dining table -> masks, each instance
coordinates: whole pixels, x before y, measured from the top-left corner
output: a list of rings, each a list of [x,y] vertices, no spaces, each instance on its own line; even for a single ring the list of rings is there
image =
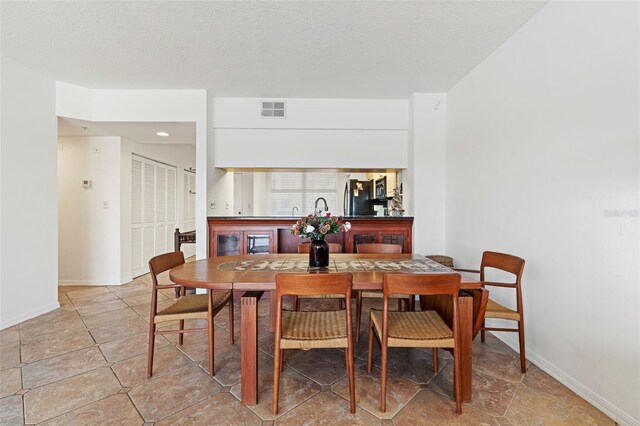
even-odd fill
[[[350,272],[353,276],[353,290],[381,290],[384,273],[441,274],[455,271],[418,254],[331,254],[328,268],[310,268],[307,254],[256,254],[216,257],[184,263],[170,270],[170,280],[183,286],[218,291],[230,290],[242,293],[240,305],[241,385],[241,402],[245,405],[258,404],[258,303],[265,292],[269,292],[270,316],[270,332],[275,331],[276,288],[275,277],[277,273],[331,273]],[[481,328],[488,299],[488,294],[478,277],[462,274],[458,304],[458,318],[460,326],[460,341],[462,401],[470,401],[472,396],[472,341]],[[453,311],[451,298],[437,296],[421,301],[421,308],[436,310],[451,327]]]

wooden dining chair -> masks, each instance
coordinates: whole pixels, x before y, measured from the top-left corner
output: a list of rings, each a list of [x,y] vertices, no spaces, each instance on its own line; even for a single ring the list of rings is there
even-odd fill
[[[344,300],[343,295],[309,295],[300,297],[296,296],[293,299],[294,306],[296,311],[300,311],[300,305],[301,299],[333,298],[338,299],[338,303],[339,309],[342,309]],[[338,243],[328,243],[329,247],[329,253],[342,253],[342,244]],[[299,245],[298,246],[298,253],[300,254],[309,253],[310,249],[310,243],[304,243]]]
[[[365,244],[357,244],[356,249],[358,254],[402,254],[402,245],[396,244],[372,243],[367,243]],[[360,326],[362,310],[362,303],[364,298],[382,299],[383,296],[382,291],[374,290],[370,290],[366,291],[360,291],[357,293],[356,316],[356,340],[360,341]],[[392,297],[398,300],[398,310],[401,310],[401,306],[403,299],[407,304],[409,309],[414,311],[414,298],[410,295],[395,295]]]
[[[483,320],[481,331],[481,342],[485,343],[485,331],[517,332],[519,337],[520,364],[522,373],[526,373],[526,364],[522,289],[521,282],[525,264],[525,260],[519,257],[508,254],[488,251],[484,251],[482,258],[480,270],[466,269],[460,269],[456,268],[457,271],[479,273],[483,288],[490,286],[514,289],[516,293],[516,306],[515,310],[506,307],[489,298],[484,318],[502,319],[517,322],[517,328],[486,327]],[[486,268],[491,268],[510,273],[515,276],[515,282],[504,282],[486,281]]]
[[[371,309],[369,323],[368,362],[368,373],[372,371],[373,340],[375,335],[381,346],[381,378],[380,411],[384,413],[386,409],[387,363],[389,347],[440,348],[452,348],[454,358],[454,394],[456,406],[456,413],[461,414],[461,367],[459,351],[460,345],[460,334],[458,316],[458,297],[461,276],[457,273],[447,274],[410,274],[393,273],[384,275],[383,282],[383,311]],[[436,311],[413,311],[407,312],[389,311],[389,299],[396,294],[416,294],[424,296],[446,295],[451,297],[453,306],[452,322],[451,327],[444,321]]]
[[[203,331],[208,331],[209,349],[209,365],[210,375],[214,376],[214,328],[213,317],[227,304],[229,308],[229,327],[231,343],[234,344],[234,329],[233,296],[232,291],[216,291],[208,290],[207,294],[197,295],[185,295],[186,288],[177,284],[165,285],[158,285],[158,275],[175,267],[185,263],[184,255],[181,251],[168,253],[153,257],[149,262],[152,281],[152,292],[149,327],[149,340],[147,377],[152,377],[155,336],[159,335],[179,333],[179,345],[183,344],[184,333]],[[157,306],[159,289],[179,288],[181,292],[181,297],[175,300],[175,302],[159,311]],[[184,321],[189,319],[205,319],[208,323],[207,328],[184,328]],[[157,330],[157,326],[160,322],[179,321],[179,328],[175,330]]]
[[[351,308],[348,302],[345,310],[312,312],[300,311],[283,311],[282,306],[282,297],[288,295],[306,296],[320,294],[341,294],[347,300],[351,299],[352,277],[351,273],[319,274],[300,274],[280,273],[275,275],[277,302],[274,359],[273,412],[277,416],[278,410],[280,375],[283,367],[284,349],[344,348],[348,377],[351,414],[355,412],[354,343],[353,345]]]

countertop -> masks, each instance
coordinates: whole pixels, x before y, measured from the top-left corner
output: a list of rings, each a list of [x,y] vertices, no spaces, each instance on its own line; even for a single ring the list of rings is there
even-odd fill
[[[300,219],[302,216],[295,215],[297,216],[209,216],[208,219],[211,220],[264,220],[266,221],[271,220],[285,220],[289,219],[293,221]],[[387,220],[410,219],[414,218],[410,216],[385,216],[363,215],[359,215],[357,216],[341,216],[342,220],[356,220],[360,219],[375,220]]]

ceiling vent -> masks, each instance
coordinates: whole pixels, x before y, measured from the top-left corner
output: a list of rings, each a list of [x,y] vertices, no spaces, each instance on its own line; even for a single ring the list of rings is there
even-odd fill
[[[286,103],[283,101],[262,101],[261,104],[261,118],[286,118]]]

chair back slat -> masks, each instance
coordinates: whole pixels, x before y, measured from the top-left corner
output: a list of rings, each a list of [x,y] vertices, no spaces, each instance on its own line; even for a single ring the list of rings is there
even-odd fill
[[[357,244],[356,249],[358,254],[401,254],[402,252],[403,246],[398,244],[369,243],[368,243],[364,244]]]
[[[154,287],[158,285],[157,280],[157,276],[162,273],[174,267],[185,263],[184,254],[180,251],[176,252],[171,252],[159,255],[152,258],[149,262],[149,267]]]
[[[329,247],[329,253],[341,253],[342,251],[342,244],[338,243],[328,243]],[[310,244],[308,243],[305,243],[298,245],[298,253],[300,254],[309,253],[310,249]]]
[[[329,274],[325,273],[315,274],[304,274],[278,273],[275,277],[278,300],[284,295],[300,295],[298,296],[313,295],[343,294],[350,300],[352,283],[352,273],[341,273]]]
[[[481,264],[481,270],[484,271],[484,268],[489,267],[512,273],[517,276],[517,281],[519,282],[521,276],[525,265],[525,260],[519,257],[507,254],[488,251],[484,251]]]
[[[389,273],[384,275],[383,280],[383,290],[385,297],[395,294],[430,295],[457,295],[460,287],[461,275],[456,273],[442,274],[413,274]]]

